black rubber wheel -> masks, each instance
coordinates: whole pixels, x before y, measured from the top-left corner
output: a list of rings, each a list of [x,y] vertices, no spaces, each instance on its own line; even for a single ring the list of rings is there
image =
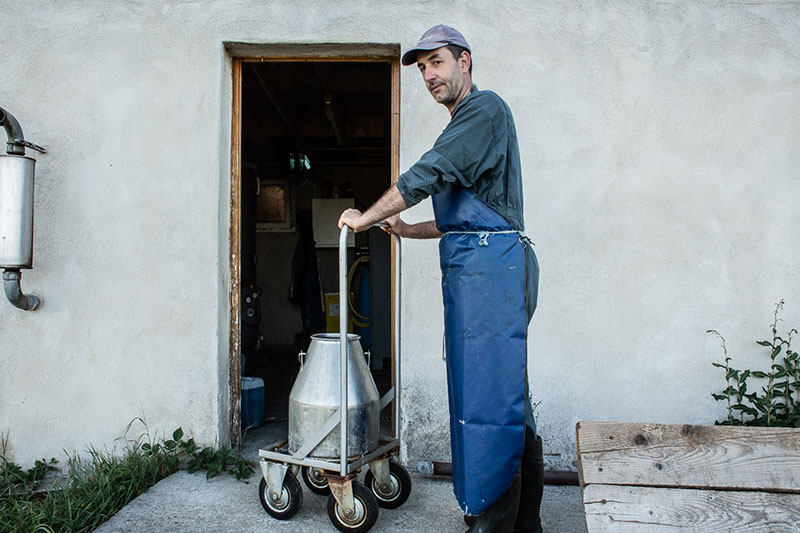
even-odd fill
[[[326,476],[322,470],[311,467],[302,467],[302,475],[305,485],[314,493],[320,495],[326,495],[330,494],[330,488]]]
[[[259,487],[259,499],[266,512],[276,519],[283,520],[289,519],[295,515],[301,507],[303,502],[303,497],[302,488],[298,479],[289,472],[285,476],[281,494],[279,500],[274,500],[270,497],[267,485],[266,480],[262,477]]]
[[[410,495],[412,484],[411,478],[408,472],[402,465],[390,460],[389,462],[390,472],[390,482],[389,487],[381,488],[371,471],[367,472],[365,479],[366,486],[370,488],[376,499],[379,506],[383,508],[387,508],[391,509],[396,508],[404,504]]]
[[[330,520],[337,529],[345,533],[364,533],[368,531],[373,527],[377,520],[379,512],[378,505],[374,495],[366,486],[359,482],[353,480],[352,487],[355,506],[355,514],[351,517],[345,516],[343,509],[338,503],[332,494],[329,495],[327,509]]]

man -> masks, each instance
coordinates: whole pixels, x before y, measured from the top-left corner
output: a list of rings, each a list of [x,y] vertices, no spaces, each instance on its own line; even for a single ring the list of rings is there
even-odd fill
[[[451,27],[439,25],[427,30],[416,47],[403,54],[403,65],[417,64],[431,96],[449,110],[452,119],[432,148],[364,213],[351,208],[342,213],[339,223],[360,231],[384,219],[390,224],[389,232],[407,238],[440,238],[440,260],[442,272],[454,491],[472,532],[540,532],[539,508],[543,483],[542,448],[536,433],[527,387],[527,327],[536,306],[539,268],[529,241],[524,235],[522,182],[517,139],[511,111],[502,99],[490,91],[480,91],[472,84],[471,48],[461,34]],[[436,220],[409,225],[395,215],[428,197],[432,196]]]

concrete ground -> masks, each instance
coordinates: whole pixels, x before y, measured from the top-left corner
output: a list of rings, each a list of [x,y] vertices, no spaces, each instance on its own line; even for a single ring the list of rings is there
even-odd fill
[[[246,484],[226,474],[207,481],[203,472],[191,474],[181,471],[163,480],[129,504],[95,531],[102,533],[148,532],[153,533],[198,532],[211,533],[281,532],[302,533],[337,532],[327,516],[327,498],[310,492],[304,485],[303,506],[291,520],[281,521],[274,519],[263,510],[258,497],[259,472],[253,474]],[[381,509],[377,522],[370,532],[379,533],[401,532],[438,533],[461,533],[467,529],[453,494],[451,478],[412,473],[412,493],[407,502],[398,509]],[[541,512],[544,531],[548,533],[577,533],[585,531],[584,520],[579,488],[575,486],[546,486]],[[279,434],[283,428],[268,427],[258,431],[244,442],[243,453],[247,458],[256,459],[259,445],[273,442],[270,438],[276,429]]]

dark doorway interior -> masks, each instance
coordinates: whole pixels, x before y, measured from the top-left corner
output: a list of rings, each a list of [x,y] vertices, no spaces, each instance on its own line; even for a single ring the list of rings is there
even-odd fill
[[[376,200],[391,182],[391,62],[269,61],[242,64],[241,288],[243,375],[264,380],[264,412],[267,423],[287,420],[289,394],[299,368],[297,353],[308,346],[310,333],[337,331],[338,280],[338,256],[336,219],[343,208],[349,205],[363,210]],[[361,334],[363,347],[372,352],[372,372],[381,395],[391,387],[390,343],[390,238],[379,229],[357,234],[348,250],[349,264],[354,265],[349,286],[353,301],[350,314],[358,313],[352,331]],[[242,426],[248,426],[245,411]]]

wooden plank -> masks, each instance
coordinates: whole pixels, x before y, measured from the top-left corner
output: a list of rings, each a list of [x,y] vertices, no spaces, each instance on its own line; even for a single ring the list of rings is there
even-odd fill
[[[580,477],[582,485],[596,483],[625,485],[764,490],[800,493],[800,429],[778,428],[744,428],[738,427],[580,422],[576,428]]]
[[[583,473],[582,460],[581,462],[582,450],[581,441],[585,433],[584,429],[586,424],[592,424],[590,423],[580,421],[575,425],[576,458],[576,462],[578,470],[580,488],[583,488],[585,484]]]
[[[241,135],[242,128],[241,111],[242,61],[234,59],[232,65],[232,96],[230,194],[229,273],[230,291],[229,366],[230,410],[230,440],[233,447],[238,446],[241,433],[241,344],[240,309],[241,227]]]
[[[711,441],[717,442],[728,439],[750,439],[757,435],[765,435],[783,440],[793,441],[795,451],[800,451],[800,429],[792,428],[774,428],[706,425],[605,422],[592,422],[580,421],[575,428],[581,440],[581,449],[583,453],[609,450],[636,449],[648,444],[669,445],[684,443],[703,443]]]
[[[400,109],[401,105],[400,88],[400,60],[399,55],[393,59],[391,66],[391,104],[390,143],[391,147],[390,158],[390,186],[396,183],[399,178],[400,170]],[[390,316],[391,324],[390,328],[391,350],[391,382],[393,387],[398,385],[397,381],[399,376],[395,376],[395,336],[399,334],[395,329],[395,311],[396,299],[401,297],[395,284],[396,269],[397,237],[392,236],[391,240],[390,261],[391,265],[390,270],[391,311]],[[392,412],[392,423],[395,428],[395,414],[398,410],[398,406],[394,406]],[[399,438],[399,434],[394,436]]]
[[[641,487],[631,487],[595,484],[586,486],[584,490],[584,506],[588,533],[613,532],[617,533],[632,532],[642,533],[647,532],[741,532],[756,533],[800,531],[800,495],[779,493],[727,491]]]
[[[400,56],[400,48],[399,44],[373,43],[351,43],[347,44],[325,43],[292,44],[284,43],[249,43],[228,41],[223,44],[232,57],[258,61],[262,60],[293,61],[337,61],[341,60],[354,61],[392,61]]]

